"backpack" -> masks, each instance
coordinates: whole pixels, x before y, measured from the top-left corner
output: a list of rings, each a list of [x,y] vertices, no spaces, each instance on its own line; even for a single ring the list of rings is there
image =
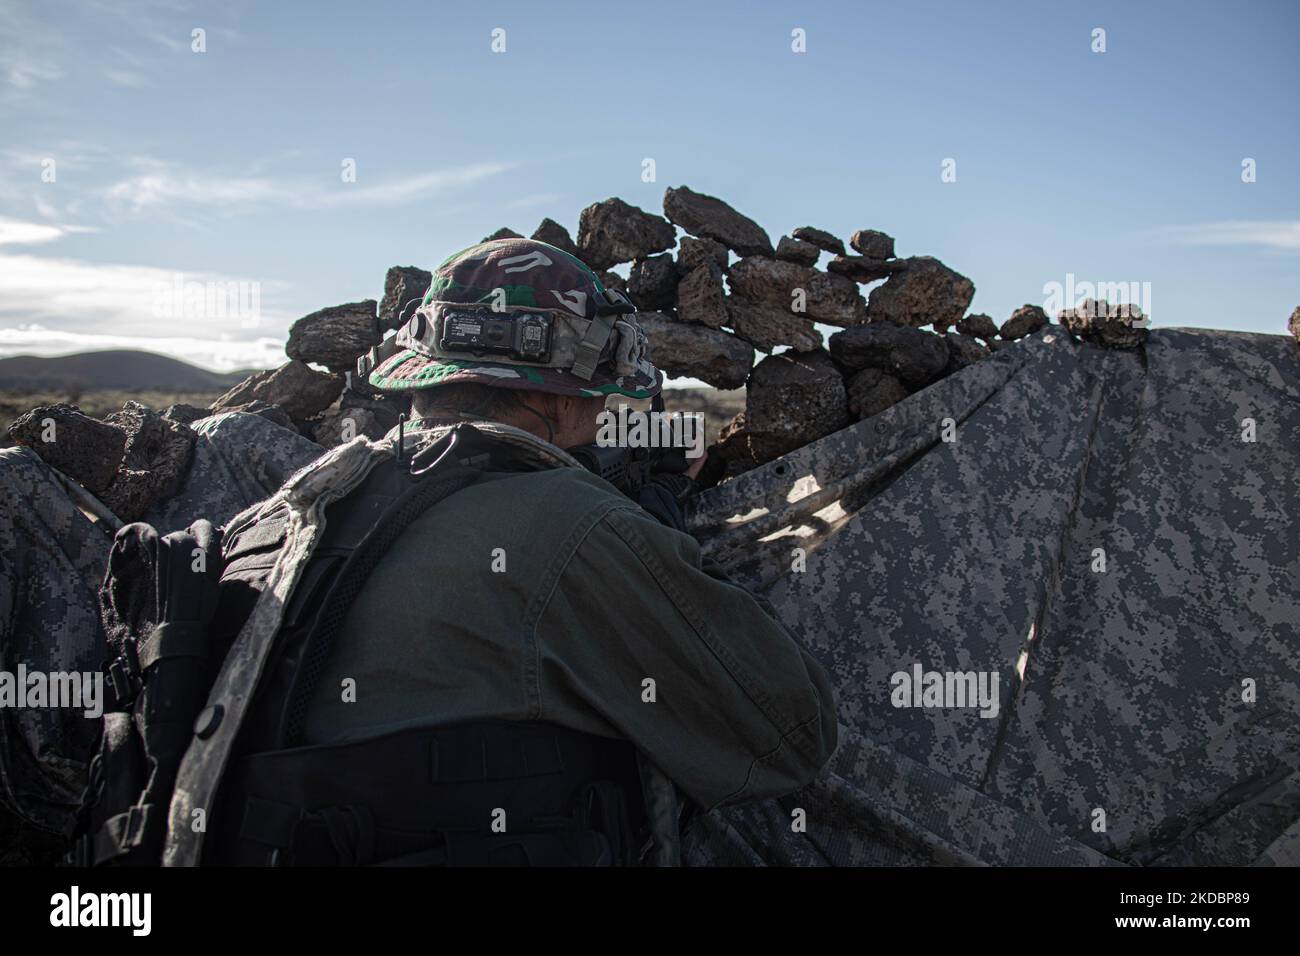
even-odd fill
[[[322,458],[336,466],[369,453],[364,474],[355,468],[350,491],[324,507],[324,528],[281,606],[272,587],[296,518],[293,478],[277,496],[233,519],[223,535],[204,520],[162,538],[143,522],[126,526],[116,534],[100,599],[111,659],[100,749],[93,759],[70,862],[81,865],[156,865],[160,862],[271,865],[579,865],[676,864],[680,805],[674,787],[627,742],[610,740],[548,724],[486,721],[408,730],[339,745],[305,746],[301,736],[308,703],[348,608],[385,552],[418,515],[476,480],[483,468],[522,468],[508,446],[463,423],[411,457],[361,440]],[[230,736],[230,754],[205,774],[215,799],[196,797],[193,768],[218,729]],[[274,634],[253,661],[244,631],[256,629],[259,602],[269,602],[277,614]],[[242,714],[225,713],[213,683],[246,680],[255,673]],[[509,829],[494,830],[498,812]]]

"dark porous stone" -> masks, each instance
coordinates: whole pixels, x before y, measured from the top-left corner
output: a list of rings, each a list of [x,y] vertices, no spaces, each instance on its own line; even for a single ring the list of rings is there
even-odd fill
[[[335,372],[344,372],[355,369],[356,359],[381,341],[382,336],[376,316],[376,303],[373,299],[329,307],[300,318],[290,328],[286,352],[291,359],[324,366]]]
[[[851,424],[847,394],[843,378],[828,354],[820,350],[813,352],[785,352],[767,357],[754,368],[747,388],[745,418],[745,428],[751,453],[758,462],[766,462]]]
[[[292,419],[307,419],[324,410],[339,397],[346,380],[344,375],[324,373],[312,369],[300,360],[293,360],[278,368],[257,373],[240,383],[216,400],[211,407],[214,412],[226,411],[258,400],[280,406]]]
[[[676,242],[676,233],[671,224],[662,217],[648,213],[615,197],[587,206],[580,215],[577,243],[581,253],[580,258],[595,271],[605,270],[614,265],[647,257],[672,248]]]
[[[872,367],[891,372],[910,389],[915,390],[924,387],[942,375],[948,364],[949,350],[944,338],[932,332],[891,323],[875,322],[846,330],[833,334],[829,341],[830,354],[839,365],[850,370]]]
[[[842,256],[846,254],[845,246],[842,240],[827,231],[808,226],[795,228],[791,234],[793,238],[811,243],[821,249],[834,255]]]
[[[16,444],[31,448],[46,463],[74,479],[96,495],[102,494],[112,482],[125,451],[128,437],[124,429],[87,416],[75,405],[59,404],[36,407],[17,418],[8,429],[9,438]]]
[[[414,300],[422,300],[432,281],[432,274],[425,270],[410,266],[404,267],[397,266],[389,268],[385,278],[384,293],[378,308],[378,322],[381,330],[388,331],[397,329],[401,323],[401,317],[404,309]]]
[[[634,261],[630,271],[626,289],[639,310],[654,311],[673,307],[676,299],[679,275],[672,255],[666,253]]]
[[[852,235],[849,243],[852,248],[866,258],[870,259],[885,260],[894,258],[894,238],[882,232],[875,230],[859,230]]]
[[[1044,310],[1036,305],[1027,304],[1017,308],[1000,329],[1000,337],[1007,341],[1014,341],[1034,333],[1049,324],[1049,320]]]
[[[882,285],[872,290],[867,311],[873,322],[880,320],[917,327],[933,324],[936,331],[944,331],[964,316],[974,295],[975,288],[971,280],[949,268],[937,259],[930,257],[912,257],[901,261],[907,268],[894,274]]]
[[[744,385],[753,366],[754,348],[728,332],[698,324],[682,322],[658,313],[645,313],[636,317],[648,337],[648,354],[650,361],[670,376],[686,376],[700,379],[720,389],[733,389]]]
[[[753,220],[745,216],[723,201],[712,196],[696,193],[686,186],[666,189],[663,205],[665,216],[692,236],[714,239],[742,256],[772,254],[773,247],[767,232]]]
[[[866,368],[852,374],[848,381],[848,398],[850,411],[856,421],[876,414],[890,407],[908,396],[908,390],[896,377],[883,369],[875,368]]]

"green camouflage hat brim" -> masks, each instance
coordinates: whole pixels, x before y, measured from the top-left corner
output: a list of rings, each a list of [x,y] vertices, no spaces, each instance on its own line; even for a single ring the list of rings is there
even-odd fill
[[[602,367],[597,370],[590,380],[583,380],[565,370],[522,365],[430,358],[407,348],[390,357],[374,369],[368,380],[373,387],[387,391],[406,391],[430,388],[457,382],[473,382],[493,387],[546,392],[584,397],[597,397],[615,394],[633,398],[649,398],[659,393],[663,382],[662,372],[655,370],[653,376],[645,372],[620,376]]]

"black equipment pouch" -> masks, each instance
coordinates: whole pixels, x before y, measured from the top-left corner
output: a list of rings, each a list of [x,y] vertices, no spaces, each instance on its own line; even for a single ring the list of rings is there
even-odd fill
[[[637,862],[645,823],[635,751],[628,742],[601,738],[542,723],[483,721],[440,727],[411,729],[341,744],[311,746],[247,755],[232,768],[223,797],[226,819],[209,844],[210,862],[246,865],[523,866],[625,866]]]
[[[203,706],[225,650],[208,629],[217,603],[220,568],[220,532],[202,519],[183,531],[160,537],[152,526],[142,523],[126,524],[115,537],[99,599],[111,658],[107,668],[108,699],[98,754],[92,758],[88,784],[69,861],[81,865],[158,865],[165,836],[169,804],[179,765],[191,738],[194,719]]]

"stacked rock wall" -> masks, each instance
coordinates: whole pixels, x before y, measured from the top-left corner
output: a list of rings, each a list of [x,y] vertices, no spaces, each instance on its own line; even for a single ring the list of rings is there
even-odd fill
[[[582,258],[611,286],[631,294],[649,339],[651,359],[671,377],[693,377],[721,389],[746,388],[745,410],[718,429],[703,478],[708,484],[733,476],[871,415],[1046,326],[1050,320],[1040,307],[1025,304],[999,325],[987,314],[967,314],[975,289],[972,281],[931,256],[896,257],[893,237],[872,228],[855,231],[847,241],[812,225],[793,228],[774,243],[762,226],[723,201],[683,186],[666,189],[661,215],[612,197],[581,210],[576,239],[559,223],[545,218],[530,236]],[[249,377],[205,409],[174,405],[160,416],[132,403],[102,426],[68,406],[36,409],[10,428],[15,441],[46,452],[36,433],[49,416],[85,432],[87,449],[111,444],[115,452],[76,462],[51,462],[106,497],[123,516],[140,513],[150,499],[166,493],[193,439],[186,424],[211,413],[241,411],[263,415],[329,448],[362,434],[379,439],[410,406],[407,398],[379,394],[353,372],[356,359],[402,324],[433,279],[429,270],[400,265],[387,270],[382,297],[324,308],[294,322],[286,344],[287,364]],[[1090,301],[1057,316],[1068,333],[1112,347],[1133,347],[1145,333],[1139,316]],[[521,234],[505,227],[484,239],[519,238]],[[819,325],[838,329],[826,341]],[[627,279],[608,270],[626,265]],[[1292,330],[1300,335],[1299,309]]]

